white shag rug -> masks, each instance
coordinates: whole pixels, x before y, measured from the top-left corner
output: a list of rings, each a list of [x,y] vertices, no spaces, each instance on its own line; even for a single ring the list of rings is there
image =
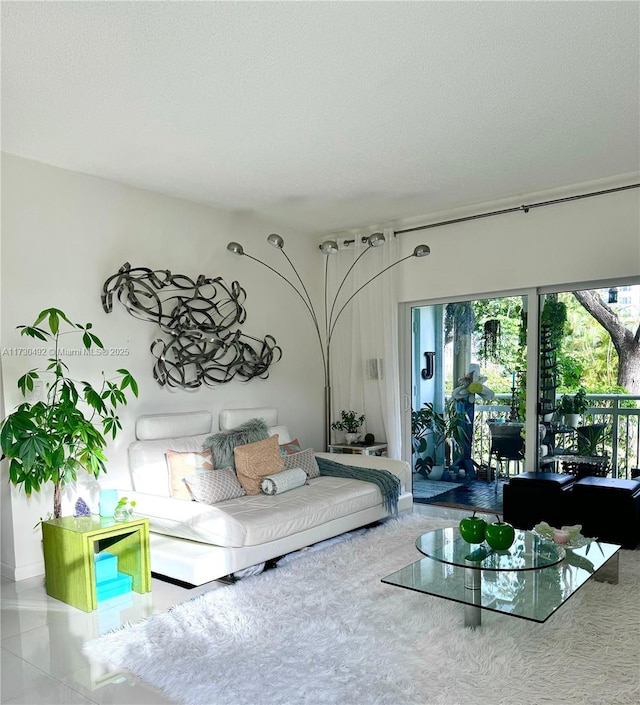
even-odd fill
[[[95,660],[123,669],[161,690],[170,700],[187,705],[635,705],[640,699],[638,647],[640,632],[640,552],[621,551],[619,585],[589,581],[543,625],[483,610],[482,627],[474,631],[463,628],[463,605],[381,583],[379,579],[421,557],[413,545],[418,534],[453,523],[413,514],[315,552],[310,552],[273,570],[212,591],[158,615],[86,643],[85,652]]]

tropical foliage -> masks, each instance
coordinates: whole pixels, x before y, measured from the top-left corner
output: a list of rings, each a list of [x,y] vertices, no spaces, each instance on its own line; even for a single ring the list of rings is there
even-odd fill
[[[27,495],[38,491],[49,482],[54,483],[54,517],[61,517],[61,490],[68,483],[76,480],[78,471],[85,470],[96,477],[106,471],[104,449],[106,445],[105,435],[115,438],[122,425],[115,411],[117,406],[127,403],[126,390],[138,396],[137,382],[126,369],[118,369],[115,379],[107,379],[102,372],[102,384],[97,388],[87,381],[72,379],[67,365],[62,358],[61,337],[68,334],[79,335],[85,350],[104,349],[102,342],[94,333],[92,324],[75,324],[61,309],[51,308],[42,311],[31,326],[18,326],[22,335],[52,344],[53,354],[44,370],[32,369],[19,378],[17,384],[24,397],[34,390],[36,380],[49,380],[45,400],[21,403],[4,421],[0,430],[0,443],[3,455],[9,459],[9,478],[14,485],[22,485]]]
[[[461,410],[455,400],[450,399],[445,402],[444,412],[436,411],[433,404],[429,402],[424,403],[422,408],[412,411],[412,438],[413,450],[416,457],[414,465],[416,471],[426,475],[432,466],[445,455],[443,445],[450,439],[459,450],[467,440],[466,424],[467,420],[466,414]],[[428,455],[429,447],[428,438],[432,437],[433,455]]]

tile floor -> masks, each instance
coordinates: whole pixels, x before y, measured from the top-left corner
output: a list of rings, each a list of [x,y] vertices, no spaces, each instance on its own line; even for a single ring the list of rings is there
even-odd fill
[[[144,596],[136,593],[106,601],[94,612],[86,613],[47,596],[43,576],[17,582],[2,579],[0,584],[1,598],[1,666],[0,699],[1,704],[46,705],[141,705],[170,703],[161,694],[124,673],[110,672],[88,660],[82,653],[83,643],[124,624],[143,619],[222,585],[216,582],[189,590],[153,578],[152,591]],[[460,510],[432,505],[415,505],[413,511],[426,515],[457,519],[465,513]]]
[[[503,489],[506,479],[499,479],[497,492],[494,482],[490,483],[484,480],[465,480],[461,486],[431,498],[425,499],[415,499],[416,503],[446,506],[454,506],[459,509],[465,507],[499,514],[503,514]]]

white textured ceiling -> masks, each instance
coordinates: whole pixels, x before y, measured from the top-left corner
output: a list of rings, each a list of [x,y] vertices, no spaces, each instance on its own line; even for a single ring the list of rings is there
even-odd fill
[[[640,2],[7,2],[2,4],[2,150],[58,166],[229,209],[255,212],[310,232],[364,226],[552,188],[640,171]]]

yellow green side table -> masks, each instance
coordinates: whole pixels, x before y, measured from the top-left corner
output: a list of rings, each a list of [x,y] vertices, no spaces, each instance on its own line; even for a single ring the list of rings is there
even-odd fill
[[[88,517],[68,517],[42,521],[43,543],[47,594],[77,608],[89,612],[97,608],[95,564],[95,554],[105,551],[118,557],[118,571],[132,576],[132,590],[139,593],[151,592],[151,577],[149,543],[149,527],[147,518],[134,518],[121,522],[93,515]]]

